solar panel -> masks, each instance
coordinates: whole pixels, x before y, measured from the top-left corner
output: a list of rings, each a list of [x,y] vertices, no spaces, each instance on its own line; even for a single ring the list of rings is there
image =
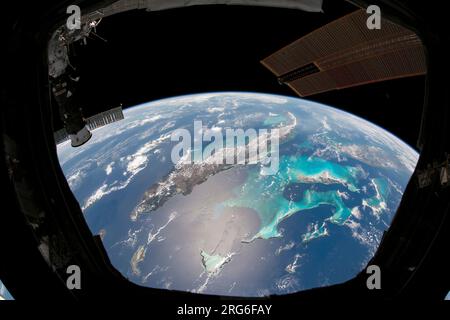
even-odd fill
[[[100,113],[90,117],[86,119],[86,126],[89,130],[93,130],[111,123],[124,119],[123,110],[122,112],[122,107],[117,107]],[[62,128],[54,133],[54,139],[56,144],[60,144],[70,139],[65,128]]]
[[[426,73],[426,62],[424,49],[421,41],[415,33],[392,22],[382,19],[381,29],[368,30],[366,23],[368,15],[365,11],[361,9],[334,21],[310,33],[278,51],[261,61],[268,69],[278,77],[279,82],[285,83],[301,96],[307,96],[327,91],[392,79],[417,75],[422,75]]]

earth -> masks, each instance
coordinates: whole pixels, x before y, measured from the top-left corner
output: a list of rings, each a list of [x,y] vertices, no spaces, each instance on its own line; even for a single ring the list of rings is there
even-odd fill
[[[13,298],[4,285],[0,279],[0,301],[5,300],[13,300]]]
[[[124,111],[125,119],[94,130],[92,140],[78,148],[72,148],[68,142],[58,145],[58,158],[70,187],[78,201],[92,233],[100,235],[111,262],[130,281],[143,286],[201,293],[251,297],[290,293],[311,288],[339,283],[350,279],[363,269],[374,254],[385,231],[389,226],[418,159],[417,152],[387,131],[354,115],[318,103],[296,98],[256,93],[225,92],[181,96],[143,104]],[[172,162],[172,151],[179,142],[171,138],[176,129],[186,129],[194,138],[193,154],[197,139],[206,133],[223,132],[228,129],[280,130],[277,171],[267,174],[268,163],[262,160],[253,163],[214,165],[205,157],[193,162]],[[194,121],[201,121],[200,132],[194,132]],[[244,148],[252,142],[250,138],[244,142]],[[199,147],[208,145],[202,140]]]

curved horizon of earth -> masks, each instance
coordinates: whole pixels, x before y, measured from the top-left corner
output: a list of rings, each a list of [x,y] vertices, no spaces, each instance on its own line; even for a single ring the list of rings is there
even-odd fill
[[[78,201],[91,231],[100,235],[111,262],[129,280],[144,286],[202,293],[239,296],[261,296],[290,293],[315,287],[339,283],[350,279],[364,268],[377,249],[383,233],[389,226],[418,160],[417,152],[387,131],[365,120],[340,110],[303,99],[267,94],[239,92],[219,92],[182,96],[155,101],[124,110],[125,119],[95,130],[91,141],[78,148],[71,148],[68,142],[58,145],[58,158],[70,187]],[[203,121],[202,134],[234,129],[280,129],[278,170],[273,174],[265,174],[268,165],[263,161],[250,164],[215,164],[212,155],[199,162],[171,163],[171,151],[178,142],[170,141],[175,129],[186,129],[195,137],[193,121]],[[253,143],[250,139],[237,148],[247,148]]]
[[[1,280],[0,281],[0,301],[3,300],[14,300],[14,299],[5,286]]]

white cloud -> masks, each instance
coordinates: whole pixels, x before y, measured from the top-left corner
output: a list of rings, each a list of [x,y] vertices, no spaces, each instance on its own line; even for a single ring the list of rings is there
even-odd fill
[[[290,242],[283,246],[281,246],[275,251],[275,255],[279,255],[281,252],[292,249],[295,245],[295,242],[291,241]]]
[[[161,135],[158,139],[148,142],[138,149],[138,151],[132,155],[128,156],[126,159],[129,161],[127,165],[127,170],[126,172],[134,176],[135,175],[147,166],[148,160],[148,155],[151,151],[155,149],[163,142],[170,139],[171,134],[164,134],[166,135]]]
[[[133,231],[130,229],[128,230],[128,234],[126,239],[115,243],[111,246],[111,248],[116,246],[120,244],[128,246],[132,248],[133,248],[136,246],[139,234],[143,230],[143,226],[139,229],[137,229]]]
[[[160,130],[160,132],[164,131],[171,128],[175,126],[176,122],[177,121],[170,121],[166,123]]]
[[[84,205],[82,207],[83,212],[85,210],[92,205],[97,201],[102,198],[106,195],[110,193],[111,191],[108,190],[108,185],[105,183],[99,188],[86,200]]]
[[[297,268],[302,265],[297,261],[303,257],[303,255],[297,254],[296,254],[294,258],[294,261],[286,266],[285,271],[287,271],[289,273],[295,273]]]
[[[128,186],[132,179],[136,175],[147,166],[148,162],[148,155],[152,150],[156,148],[163,142],[171,138],[169,133],[165,135],[161,135],[158,139],[150,141],[143,146],[135,153],[121,160],[127,159],[128,161],[124,175],[130,175],[126,180],[121,182],[115,181],[113,184],[109,185],[105,183],[99,188],[90,196],[87,199],[82,207],[83,211],[90,207],[96,202],[105,196],[115,191],[121,190]]]
[[[105,169],[106,175],[110,175],[112,173],[113,165],[115,164],[114,160],[113,162],[109,163]]]
[[[144,155],[140,154],[136,154],[128,158],[132,160],[130,160],[127,165],[127,172],[132,174],[133,175],[137,174],[140,171],[146,167],[148,157]]]
[[[353,130],[357,129],[365,134],[367,140],[372,143],[389,148],[389,150],[393,152],[398,160],[403,165],[405,169],[411,172],[414,170],[418,160],[418,153],[408,145],[392,134],[380,127],[366,120],[345,112],[332,108],[324,106],[329,111],[333,118],[333,123],[337,123],[340,124],[342,129]]]
[[[177,217],[178,213],[174,211],[169,215],[169,219],[168,220],[163,226],[159,227],[155,233],[153,233],[153,230],[149,230],[151,231],[148,233],[147,241],[147,245],[148,245],[156,239],[158,239],[158,237],[163,230]]]
[[[85,174],[83,170],[79,169],[74,173],[68,177],[67,176],[67,181],[71,189],[74,190],[79,186],[86,174]]]
[[[330,131],[331,129],[328,123],[328,121],[327,117],[324,117],[322,120],[323,129],[327,130],[325,131]]]
[[[358,206],[357,206],[353,208],[352,208],[351,212],[352,216],[353,216],[357,219],[360,220],[362,216]]]
[[[208,114],[209,113],[213,113],[222,112],[226,109],[223,107],[211,107],[207,109]]]

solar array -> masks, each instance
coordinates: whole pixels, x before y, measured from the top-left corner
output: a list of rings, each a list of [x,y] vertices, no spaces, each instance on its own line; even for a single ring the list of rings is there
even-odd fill
[[[124,119],[123,110],[122,112],[122,107],[117,107],[95,115],[86,119],[86,126],[90,131],[95,129],[117,121]],[[53,133],[54,134],[55,144],[59,144],[70,139],[67,133],[65,127]]]
[[[397,24],[382,18],[380,29],[369,29],[366,24],[368,17],[366,11],[361,9],[338,19],[308,34],[283,48],[261,61],[261,63],[277,76],[280,83],[286,84],[301,96],[308,96],[323,92],[392,79],[425,74],[427,70],[424,48],[420,39],[415,33]]]

